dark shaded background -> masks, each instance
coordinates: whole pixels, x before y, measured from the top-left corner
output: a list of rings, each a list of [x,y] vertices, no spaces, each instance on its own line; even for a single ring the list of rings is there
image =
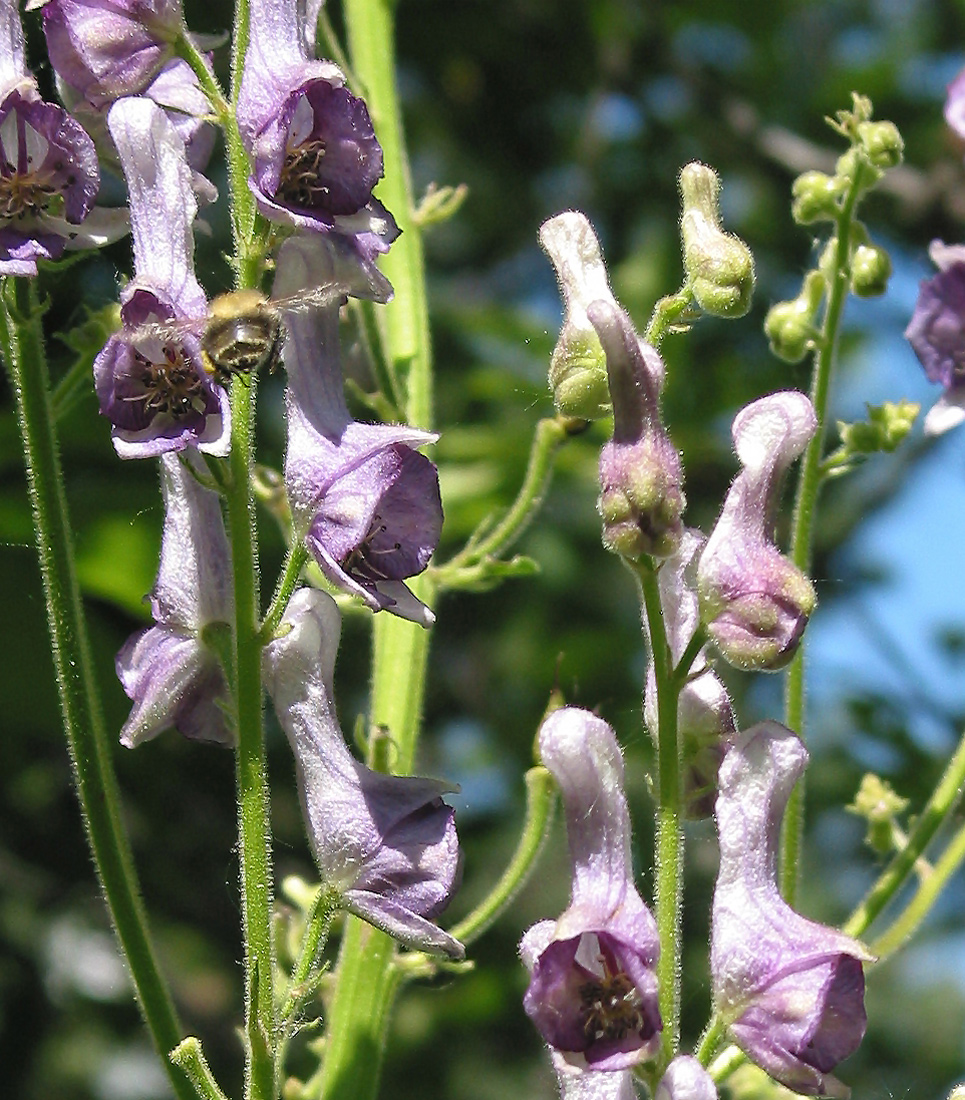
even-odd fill
[[[709,528],[734,467],[727,428],[738,406],[777,387],[807,387],[807,370],[771,358],[759,327],[768,304],[793,294],[813,257],[811,237],[789,219],[790,181],[805,167],[829,167],[842,147],[821,120],[863,91],[905,134],[907,165],[864,209],[873,237],[895,250],[897,296],[890,308],[853,302],[842,350],[842,393],[933,400],[900,339],[931,237],[959,240],[965,208],[963,152],[940,117],[945,85],[965,62],[965,17],[959,5],[930,2],[636,2],[632,0],[408,0],[399,7],[400,72],[416,185],[468,183],[471,195],[456,219],[432,230],[428,242],[445,522],[443,561],[483,517],[513,499],[536,420],[552,410],[544,379],[560,316],[554,277],[535,240],[540,221],[565,207],[583,208],[599,231],[617,294],[642,327],[656,298],[679,284],[676,176],[682,163],[699,158],[722,173],[726,222],[749,242],[758,261],[755,311],[739,324],[707,320],[667,345],[666,419],[687,463],[688,522]],[[6,393],[0,420],[0,601],[4,621],[0,693],[0,1092],[24,1100],[146,1100],[166,1094],[115,957],[85,848],[59,719],[16,429]],[[467,879],[452,916],[462,915],[497,877],[515,841],[532,740],[552,685],[612,721],[626,747],[640,868],[649,895],[652,805],[645,784],[650,751],[639,721],[643,660],[634,594],[628,579],[599,545],[594,462],[605,432],[597,427],[566,446],[543,514],[521,544],[542,572],[485,594],[445,596],[433,640],[422,770],[459,780]],[[186,1026],[198,1033],[223,1084],[237,1096],[241,1058],[234,1030],[241,1018],[232,756],[168,735],[116,758],[146,899]],[[872,621],[863,635],[879,662],[844,686],[814,684],[810,817],[813,847],[801,904],[808,915],[840,922],[876,873],[858,822],[840,812],[870,765],[920,807],[963,727],[961,571],[933,578],[948,591],[947,615],[920,646],[910,617],[907,641],[941,671],[947,694],[929,689]],[[537,1038],[519,1006],[525,979],[514,953],[520,930],[566,904],[565,851],[560,833],[510,915],[477,946],[473,974],[404,993],[395,1016],[383,1093],[390,1100],[429,1096],[460,1100],[556,1094]],[[113,654],[147,614],[140,599],[153,583],[161,517],[153,464],[117,461],[90,394],[61,426],[68,488],[109,728],[120,728],[128,704],[113,674]],[[870,1032],[860,1052],[841,1070],[858,1097],[938,1100],[965,1071],[965,953],[962,949],[960,880],[925,930],[927,950],[903,956],[869,976]],[[815,570],[822,602],[815,624],[854,623],[845,590],[883,597],[900,578],[865,558],[861,536],[935,455],[917,436],[900,455],[876,460],[824,496]],[[707,1018],[707,915],[716,857],[710,829],[697,826],[690,841],[683,1027],[691,1041]],[[52,299],[51,328],[73,324],[116,293],[116,272],[129,270],[124,242],[94,262],[43,282]],[[277,873],[312,875],[285,738],[270,730]],[[365,709],[368,623],[362,616],[347,618],[337,674],[339,711],[347,731]],[[922,530],[911,513],[882,538],[912,545],[911,561],[927,576],[934,543],[962,539],[961,520],[940,531]],[[731,677],[743,724],[779,714],[779,678],[758,683]],[[211,293],[228,285],[224,213],[213,215],[214,237],[199,243],[199,273]],[[261,387],[262,455],[278,463],[284,442],[279,378]],[[191,4],[188,22],[201,31],[228,25],[223,6]],[[962,483],[963,447],[942,442],[941,475]],[[262,563],[269,592],[282,548],[267,521]]]

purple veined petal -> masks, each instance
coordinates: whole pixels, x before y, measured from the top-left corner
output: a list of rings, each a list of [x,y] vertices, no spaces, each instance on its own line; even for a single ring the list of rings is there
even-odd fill
[[[688,1055],[677,1055],[667,1068],[656,1091],[655,1100],[717,1100],[718,1096],[717,1090],[712,1078],[696,1058]]]
[[[19,84],[33,85],[33,80],[26,67],[24,38],[18,3],[6,2],[0,5],[0,102]]]
[[[652,1057],[658,1049],[662,1024],[657,1003],[656,963],[659,947],[656,923],[634,887],[630,859],[629,819],[624,795],[622,758],[612,731],[604,721],[585,711],[569,707],[554,712],[543,724],[539,736],[540,757],[559,784],[564,806],[573,872],[571,903],[550,930],[544,921],[524,936],[520,952],[533,974],[523,1002],[526,1011],[549,1046],[572,1065],[607,1071],[621,1070]]]
[[[277,715],[295,753],[299,785],[309,837],[325,884],[340,891],[345,907],[415,947],[462,957],[463,946],[430,922],[448,902],[460,879],[461,862],[452,809],[443,803],[440,796],[451,787],[440,781],[378,774],[354,759],[346,746],[336,716],[331,687],[340,628],[340,615],[330,596],[305,588],[294,595],[282,623],[290,629],[265,647],[264,673]]]
[[[809,920],[793,911],[781,897],[775,877],[781,819],[790,793],[804,769],[808,755],[798,736],[775,722],[764,722],[742,733],[721,764],[717,816],[721,858],[713,905],[711,963],[716,1008],[747,1055],[784,1085],[804,1095],[843,1096],[848,1092],[829,1072],[860,1045],[866,1025],[862,963],[872,958],[861,944],[845,934]]]
[[[60,78],[95,106],[102,107],[116,99],[141,93],[173,53],[173,43],[183,28],[180,0],[51,0],[43,7],[44,29],[51,63]]]

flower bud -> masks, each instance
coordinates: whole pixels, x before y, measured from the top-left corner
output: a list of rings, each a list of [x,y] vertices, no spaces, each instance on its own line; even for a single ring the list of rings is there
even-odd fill
[[[785,361],[793,363],[799,362],[809,351],[816,333],[814,323],[827,284],[819,271],[810,271],[806,277],[799,296],[792,300],[776,303],[769,311],[765,319],[764,330],[768,338],[772,353]]]
[[[701,617],[717,647],[728,662],[744,670],[779,670],[793,657],[817,599],[812,584],[800,569],[779,551],[772,537],[773,518],[782,478],[790,463],[802,453],[818,424],[808,397],[796,391],[785,391],[756,401],[738,413],[733,426],[734,445],[743,468],[728,492],[722,512],[698,565],[697,583]]]
[[[540,242],[555,267],[564,299],[564,322],[551,359],[549,378],[555,405],[560,415],[586,420],[599,419],[608,414],[610,405],[605,356],[598,336],[586,313],[587,305],[600,299],[616,306],[597,239],[589,222],[581,212],[569,211],[548,220],[540,229]]]
[[[646,554],[663,558],[674,552],[682,532],[681,516],[685,506],[680,458],[659,419],[659,397],[664,375],[663,363],[655,349],[639,339],[628,316],[614,304],[602,300],[592,303],[586,310],[605,351],[614,413],[614,436],[601,451],[599,508],[603,521],[603,543],[608,549],[632,560]]]
[[[792,186],[792,216],[797,224],[806,225],[824,220],[835,221],[839,212],[839,202],[844,190],[839,179],[818,171],[808,171],[797,177]]]
[[[861,148],[873,166],[883,171],[901,164],[903,157],[903,140],[897,127],[891,121],[865,121],[857,124],[857,133]]]
[[[684,265],[696,301],[703,311],[714,316],[737,318],[746,314],[749,309],[754,285],[753,257],[747,245],[736,236],[721,229],[718,202],[720,183],[716,173],[710,168],[698,163],[690,163],[681,170],[680,177],[683,211],[681,225]]]
[[[851,262],[851,288],[854,294],[860,297],[869,297],[880,296],[885,292],[892,268],[890,258],[886,251],[877,246],[865,243],[858,246],[853,252]]]

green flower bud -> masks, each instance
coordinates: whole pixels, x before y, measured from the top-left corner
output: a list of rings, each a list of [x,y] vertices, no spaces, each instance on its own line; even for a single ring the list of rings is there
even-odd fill
[[[844,191],[840,180],[818,171],[808,171],[797,177],[792,186],[792,216],[797,224],[806,225],[824,220],[833,222],[839,214],[839,201]]]
[[[562,416],[586,420],[600,419],[609,413],[610,407],[606,359],[600,340],[587,315],[586,309],[592,302],[601,300],[615,304],[597,239],[589,222],[583,214],[570,210],[549,220],[540,228],[540,242],[556,268],[564,299],[565,312],[563,325],[551,359],[549,378],[556,408]]]
[[[872,165],[878,169],[885,170],[896,166],[903,161],[903,140],[897,127],[891,121],[881,121],[877,122],[865,121],[857,124],[857,134],[861,148]]]
[[[863,193],[871,190],[883,174],[883,169],[874,164],[861,146],[854,146],[839,157],[836,166],[836,176],[844,188],[848,188],[853,180],[860,179],[860,186],[859,190]]]
[[[695,300],[704,312],[716,316],[735,318],[745,315],[749,309],[754,285],[753,256],[744,242],[721,228],[718,201],[720,183],[715,171],[697,162],[685,165],[680,174],[683,211],[681,225],[684,265]]]
[[[908,435],[920,411],[920,404],[904,401],[896,403],[886,402],[879,406],[868,405],[868,420],[850,423],[838,421],[838,430],[844,449],[848,455],[866,455],[881,452],[893,453]]]
[[[819,271],[810,271],[807,276],[799,296],[792,300],[777,303],[769,311],[765,319],[764,328],[772,353],[783,360],[793,363],[799,362],[809,351],[816,333],[814,323],[825,290],[825,280]]]
[[[866,842],[879,856],[887,856],[904,846],[904,836],[895,819],[907,809],[908,801],[896,794],[889,784],[876,775],[866,773],[852,803],[846,807],[847,812],[865,818],[868,824]]]
[[[874,297],[884,293],[892,270],[890,258],[885,250],[870,244],[861,244],[853,251],[851,263],[851,288],[854,294],[860,297]]]

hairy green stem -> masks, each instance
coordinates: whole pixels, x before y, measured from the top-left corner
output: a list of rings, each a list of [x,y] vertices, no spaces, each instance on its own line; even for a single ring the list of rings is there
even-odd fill
[[[24,452],[59,695],[75,781],[91,852],[120,945],[127,960],[142,1013],[178,1100],[191,1100],[193,1093],[188,1080],[168,1060],[167,1055],[183,1036],[173,1005],[156,962],[127,838],[122,828],[117,786],[95,681],[77,577],[57,440],[54,430],[45,351],[41,329],[41,311],[33,282],[25,279],[9,279],[0,284],[0,340],[15,395]]]
[[[860,938],[908,878],[928,845],[960,801],[965,785],[965,735],[963,735],[938,784],[911,830],[906,843],[893,857],[887,867],[844,926],[843,930],[850,935]],[[878,940],[888,942],[891,935],[890,929]],[[938,868],[934,868],[928,884],[933,881]]]
[[[552,824],[555,803],[556,785],[550,773],[541,765],[528,770],[525,777],[527,798],[523,829],[516,849],[510,863],[489,895],[469,914],[449,931],[454,938],[468,944],[479,938],[498,918],[524,885],[534,867]]]
[[[203,1100],[228,1100],[218,1085],[204,1056],[200,1041],[195,1037],[191,1036],[184,1039],[170,1054],[170,1061],[188,1076],[198,1096]]]
[[[264,645],[271,641],[298,583],[302,571],[308,559],[308,552],[303,542],[300,540],[291,546],[285,560],[285,564],[270,606],[266,614],[259,633],[260,639]]]
[[[639,580],[650,639],[657,692],[658,726],[658,798],[655,846],[655,913],[660,939],[660,956],[657,967],[660,1009],[663,1021],[661,1070],[673,1059],[679,1044],[681,924],[683,869],[683,844],[680,767],[677,716],[679,688],[675,682],[672,656],[667,639],[656,571],[649,565],[640,564],[634,571]]]
[[[794,506],[790,555],[795,565],[806,575],[810,570],[817,499],[821,483],[821,465],[827,426],[829,398],[841,322],[850,284],[850,248],[856,208],[861,191],[862,172],[859,163],[837,221],[833,274],[824,315],[820,339],[816,352],[810,397],[817,417],[818,427],[805,452],[799,475]],[[802,778],[791,793],[782,825],[779,883],[783,897],[793,906],[797,890],[804,821],[804,782]],[[802,644],[788,668],[785,684],[785,724],[804,739],[805,735],[805,648]]]

